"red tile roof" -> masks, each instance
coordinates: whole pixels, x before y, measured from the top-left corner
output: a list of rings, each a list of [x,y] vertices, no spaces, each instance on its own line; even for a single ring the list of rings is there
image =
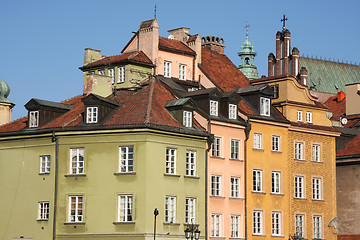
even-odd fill
[[[237,68],[225,54],[214,52],[207,47],[202,46],[202,50],[201,63],[200,68],[205,75],[218,87],[224,92],[228,92],[233,91],[234,87],[242,88],[240,87],[250,86],[250,82],[248,78]]]
[[[346,96],[342,101],[338,102],[337,100],[337,96],[336,95],[328,98],[328,100],[324,103],[329,109],[329,111],[333,113],[333,117],[332,115],[331,120],[339,120],[339,117],[347,115],[346,114]]]
[[[18,119],[6,124],[0,126],[0,133],[10,132],[14,132],[19,131],[27,127],[28,116],[27,118],[27,116],[19,119]]]
[[[189,47],[182,42],[177,40],[165,38],[163,37],[159,37],[159,48],[160,50],[171,51],[184,54],[191,55],[195,55],[196,53]]]
[[[338,151],[336,155],[338,157],[343,156],[347,156],[360,155],[360,134],[358,135],[345,145],[345,147]]]
[[[247,104],[242,98],[239,102],[238,106],[239,110],[248,115],[256,115],[256,114],[248,104]]]
[[[317,125],[305,123],[295,122],[291,122],[291,126],[294,126],[299,127],[312,129],[316,130],[320,130],[333,132],[341,134],[340,133],[340,131],[333,127],[324,126],[320,125]]]
[[[347,235],[343,235],[339,234],[338,236],[337,234],[337,240],[360,240],[360,234]]]

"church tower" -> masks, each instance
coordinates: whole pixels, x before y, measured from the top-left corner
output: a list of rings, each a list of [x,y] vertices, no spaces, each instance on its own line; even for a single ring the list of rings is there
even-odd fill
[[[15,104],[14,104],[10,101],[7,98],[10,92],[10,89],[7,83],[4,81],[0,79],[0,125],[2,125],[11,121],[11,117],[12,109],[13,108]]]
[[[247,22],[247,25],[245,26],[247,30],[246,35],[246,39],[242,47],[241,46],[241,51],[237,54],[239,55],[241,59],[241,63],[238,68],[249,80],[257,79],[259,78],[258,73],[257,67],[254,63],[254,59],[256,55],[256,53],[254,50],[254,48],[249,40],[248,33],[248,29],[250,25]]]

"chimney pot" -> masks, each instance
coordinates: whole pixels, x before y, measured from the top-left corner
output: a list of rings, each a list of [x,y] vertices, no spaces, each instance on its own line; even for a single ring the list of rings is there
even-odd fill
[[[338,92],[337,95],[337,102],[340,102],[345,99],[345,93],[341,91],[342,92]]]

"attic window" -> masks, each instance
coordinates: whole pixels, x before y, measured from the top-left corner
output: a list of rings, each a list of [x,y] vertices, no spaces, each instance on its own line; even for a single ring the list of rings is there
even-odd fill
[[[213,116],[218,116],[218,102],[216,101],[210,100],[210,115]]]
[[[192,127],[192,112],[188,111],[184,111],[183,114],[183,125],[186,127]]]
[[[39,111],[30,111],[29,116],[29,127],[38,127],[39,123]]]
[[[87,114],[86,123],[97,123],[98,109],[98,107],[87,107]]]
[[[229,119],[236,119],[237,117],[237,106],[234,104],[229,104]]]
[[[261,97],[260,100],[260,115],[266,116],[270,116],[270,100],[269,98],[265,98]]]

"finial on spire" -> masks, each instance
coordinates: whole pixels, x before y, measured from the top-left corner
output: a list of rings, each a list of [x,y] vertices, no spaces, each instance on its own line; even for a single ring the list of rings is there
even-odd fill
[[[248,33],[249,27],[252,25],[249,25],[248,21],[247,23],[244,27],[246,28],[246,36],[250,35]]]
[[[283,22],[283,27],[282,27],[284,31],[286,29],[285,25],[287,20],[289,19],[287,18],[286,18],[285,14],[284,14],[282,19],[279,21]]]
[[[154,14],[154,18],[156,18],[156,5],[155,3]]]

